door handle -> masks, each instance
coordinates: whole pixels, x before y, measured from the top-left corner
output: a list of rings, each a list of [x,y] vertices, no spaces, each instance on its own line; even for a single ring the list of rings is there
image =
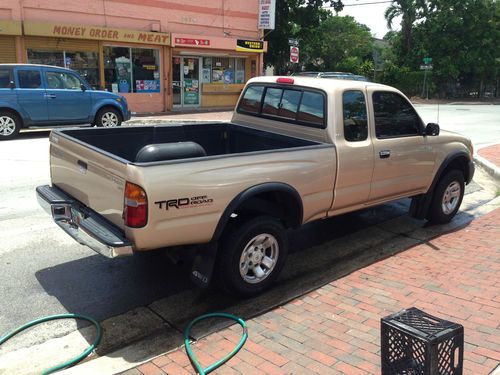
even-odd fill
[[[46,94],[44,95],[46,98],[50,98],[55,99],[56,97],[56,95],[54,94]]]
[[[391,151],[389,150],[381,150],[379,153],[380,158],[389,158],[391,154]]]

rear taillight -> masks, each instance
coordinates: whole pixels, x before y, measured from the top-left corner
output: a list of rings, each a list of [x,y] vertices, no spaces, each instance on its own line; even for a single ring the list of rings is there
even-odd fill
[[[147,224],[148,210],[147,200],[147,196],[144,190],[139,186],[130,182],[126,182],[124,198],[124,215],[125,225],[130,227],[137,228],[143,227]]]

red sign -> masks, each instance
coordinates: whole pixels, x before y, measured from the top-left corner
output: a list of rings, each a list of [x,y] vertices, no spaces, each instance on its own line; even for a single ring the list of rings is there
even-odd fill
[[[299,48],[294,46],[290,46],[290,61],[293,63],[298,63],[299,61]]]
[[[204,39],[181,38],[180,38],[175,37],[175,44],[189,45],[200,46],[209,46],[210,44],[210,40]]]

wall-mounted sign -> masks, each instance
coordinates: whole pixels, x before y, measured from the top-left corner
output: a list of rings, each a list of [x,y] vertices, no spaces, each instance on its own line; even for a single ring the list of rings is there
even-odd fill
[[[117,29],[98,26],[60,24],[50,23],[24,22],[24,31],[25,35],[45,36],[54,37],[80,39],[102,40],[161,45],[170,45],[170,34],[166,33],[137,31],[135,30]]]
[[[275,30],[275,14],[276,0],[259,0],[259,8],[258,29],[270,29]]]
[[[21,35],[22,33],[22,29],[21,22],[19,21],[14,21],[0,20],[0,35]]]
[[[204,39],[185,38],[175,37],[174,41],[176,45],[184,45],[203,46],[210,46],[210,40]]]
[[[243,40],[238,39],[237,42],[236,51],[251,52],[264,52],[264,43],[263,41]]]

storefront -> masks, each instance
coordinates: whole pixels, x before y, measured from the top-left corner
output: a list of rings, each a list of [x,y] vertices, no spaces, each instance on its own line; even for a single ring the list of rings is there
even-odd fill
[[[24,22],[24,43],[26,62],[60,66],[73,69],[78,72],[94,87],[122,94],[126,97],[132,111],[139,112],[160,112],[166,109],[166,94],[168,90],[168,81],[167,66],[164,62],[170,45],[170,34],[166,33],[109,28],[96,26]]]
[[[232,38],[222,38],[218,37],[202,38],[194,35],[172,34],[172,108],[190,108],[229,107],[234,106],[247,80],[257,75],[257,70],[261,63],[262,53],[265,47],[264,42],[256,41],[244,41]],[[244,44],[247,48],[243,47],[239,46]]]
[[[16,40],[22,33],[22,29],[21,22],[15,21],[0,20],[0,63],[14,63],[17,61],[16,44]]]

